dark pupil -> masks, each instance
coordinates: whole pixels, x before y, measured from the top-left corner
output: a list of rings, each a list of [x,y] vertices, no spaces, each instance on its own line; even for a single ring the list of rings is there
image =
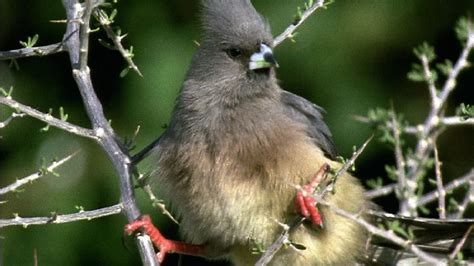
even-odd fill
[[[230,48],[228,51],[229,56],[234,58],[239,57],[242,53],[240,49],[236,48]]]

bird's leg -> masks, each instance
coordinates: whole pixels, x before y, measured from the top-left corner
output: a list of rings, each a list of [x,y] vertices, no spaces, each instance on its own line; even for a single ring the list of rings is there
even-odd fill
[[[302,189],[297,191],[296,202],[297,208],[301,215],[311,220],[313,224],[323,227],[323,223],[321,215],[316,205],[316,201],[313,195],[314,191],[328,172],[330,168],[328,164],[324,164],[316,173],[312,178],[310,182],[302,187]]]
[[[145,215],[140,219],[130,223],[125,226],[125,233],[130,234],[142,228],[144,232],[149,235],[152,241],[156,248],[160,250],[157,256],[160,263],[162,263],[167,253],[177,253],[187,255],[198,256],[205,257],[205,245],[200,245],[188,244],[183,242],[170,240],[166,239],[160,232],[153,224],[149,215]]]

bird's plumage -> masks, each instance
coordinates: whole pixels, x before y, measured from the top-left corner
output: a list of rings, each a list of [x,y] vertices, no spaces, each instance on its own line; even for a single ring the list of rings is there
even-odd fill
[[[281,229],[277,222],[286,222],[295,215],[294,201],[296,193],[295,185],[306,184],[325,162],[336,168],[340,164],[331,160],[336,154],[329,129],[322,119],[322,109],[302,98],[280,89],[273,68],[249,70],[250,57],[261,49],[261,44],[272,45],[272,38],[268,24],[255,10],[249,0],[205,0],[203,4],[203,22],[204,28],[202,42],[194,57],[177,101],[171,123],[153,151],[154,178],[158,188],[164,197],[169,200],[181,222],[180,229],[184,239],[190,243],[207,245],[208,257],[227,258],[237,265],[251,265],[260,256],[251,254],[252,243],[268,245],[274,241]],[[365,233],[358,225],[327,210],[321,208],[326,227],[318,231],[309,226],[301,226],[292,235],[292,240],[307,247],[301,254],[290,249],[279,251],[272,265],[336,265],[353,262],[361,256],[365,241]],[[363,189],[354,177],[344,174],[336,184],[336,194],[327,196],[327,200],[348,211],[357,212],[364,206]]]
[[[281,97],[282,102],[287,108],[290,113],[290,116],[304,124],[307,125],[307,133],[312,139],[317,146],[321,148],[326,155],[331,159],[335,160],[337,156],[337,152],[332,139],[332,135],[329,129],[323,120],[324,109],[316,105],[301,97],[286,91],[283,91]]]

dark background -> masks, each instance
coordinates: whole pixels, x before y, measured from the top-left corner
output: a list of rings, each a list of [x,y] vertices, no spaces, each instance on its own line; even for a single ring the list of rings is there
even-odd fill
[[[425,41],[434,45],[440,59],[456,59],[461,49],[453,30],[458,17],[474,13],[474,1],[470,0],[396,0],[373,0],[357,1],[337,0],[329,9],[319,11],[299,29],[296,43],[287,41],[275,49],[280,66],[278,74],[282,87],[313,101],[327,110],[326,120],[332,130],[336,145],[343,156],[350,157],[354,145],[360,145],[373,133],[371,128],[354,120],[353,115],[365,115],[370,108],[389,107],[391,103],[413,123],[420,123],[426,117],[430,98],[425,84],[408,82],[406,75],[415,59],[411,51],[413,47]],[[161,1],[142,0],[138,1],[119,1],[116,24],[129,34],[124,43],[134,46],[135,60],[143,73],[144,79],[131,72],[124,78],[118,77],[125,64],[118,53],[102,47],[96,39],[106,37],[102,32],[93,33],[91,39],[90,64],[95,88],[114,127],[121,137],[131,136],[138,125],[142,128],[137,140],[137,151],[159,136],[170,117],[175,99],[196,46],[193,40],[199,40],[198,1],[173,0]],[[60,177],[49,176],[23,188],[24,192],[10,194],[0,200],[9,202],[0,205],[0,216],[7,219],[17,212],[22,216],[46,216],[53,212],[64,214],[78,211],[75,206],[81,206],[88,210],[115,204],[119,199],[118,179],[105,155],[96,144],[53,128],[43,134],[38,130],[45,125],[29,117],[14,121],[0,133],[0,188],[32,173],[40,167],[43,159],[61,158],[75,151],[80,151],[76,157],[58,170]],[[0,231],[4,257],[0,259],[0,265],[33,265],[35,249],[39,265],[139,265],[139,258],[133,242],[126,238],[122,244],[122,231],[126,220],[121,214],[112,217],[69,224],[24,227],[9,227]],[[77,89],[72,80],[69,62],[65,53],[52,56],[17,60],[21,69],[9,68],[8,62],[0,61],[0,88],[14,86],[14,99],[45,112],[51,107],[56,115],[61,105],[69,115],[69,121],[89,127]],[[19,48],[19,41],[37,33],[40,37],[38,45],[52,44],[61,40],[66,25],[48,22],[65,18],[61,2],[50,0],[32,1],[0,0],[0,51]],[[449,130],[438,140],[445,179],[450,180],[466,172],[473,166],[474,127],[462,127]],[[393,163],[393,153],[388,145],[373,142],[359,160],[356,175],[365,180],[385,175],[384,165]],[[254,0],[254,4],[270,21],[276,36],[293,20],[297,8],[304,1]],[[473,104],[474,75],[471,69],[461,75],[458,87],[450,99],[448,114],[461,102]],[[140,203],[144,212],[153,213],[154,222],[171,238],[178,238],[167,219],[158,215],[139,190]],[[379,201],[388,211],[397,211],[395,201]],[[0,121],[7,117],[8,108],[0,107]],[[174,260],[169,260],[167,265],[173,265]]]

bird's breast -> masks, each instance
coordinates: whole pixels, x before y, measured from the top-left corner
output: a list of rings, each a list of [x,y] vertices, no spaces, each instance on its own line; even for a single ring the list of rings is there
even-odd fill
[[[295,187],[307,181],[326,160],[320,150],[307,137],[303,127],[282,116],[276,116],[263,112],[242,114],[227,117],[219,123],[219,126],[208,124],[208,128],[194,131],[192,140],[173,141],[173,148],[163,148],[170,151],[160,159],[161,173],[156,174],[165,184],[165,192],[181,218],[181,231],[187,240],[194,243],[214,243],[223,247],[255,239],[267,242],[272,240],[279,227],[275,221],[283,221],[287,219],[288,211],[293,209],[293,202],[296,191]]]

